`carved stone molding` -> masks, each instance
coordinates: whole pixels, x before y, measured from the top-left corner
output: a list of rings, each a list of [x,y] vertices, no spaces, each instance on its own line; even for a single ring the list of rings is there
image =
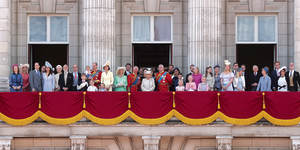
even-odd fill
[[[291,136],[290,138],[292,142],[292,150],[300,150],[300,136]]]
[[[71,150],[86,150],[86,141],[87,137],[85,136],[70,136],[71,142]]]
[[[231,150],[232,148],[232,141],[233,137],[231,136],[216,136],[217,142],[217,150]]]
[[[159,142],[161,137],[159,136],[142,136],[142,138],[144,142],[144,150],[159,150]]]
[[[144,0],[144,4],[145,12],[159,12],[160,10],[160,0]]]

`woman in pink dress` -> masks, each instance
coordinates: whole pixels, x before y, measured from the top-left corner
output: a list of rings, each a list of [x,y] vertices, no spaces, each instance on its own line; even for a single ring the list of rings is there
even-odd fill
[[[194,73],[192,75],[194,81],[196,85],[196,89],[197,89],[199,84],[200,84],[202,79],[202,75],[199,71],[199,68],[197,67],[194,68]]]
[[[22,89],[23,87],[23,92],[28,92],[32,91],[30,90],[29,75],[28,71],[29,67],[29,64],[22,64],[20,65],[21,69],[21,73],[23,81],[23,85]]]

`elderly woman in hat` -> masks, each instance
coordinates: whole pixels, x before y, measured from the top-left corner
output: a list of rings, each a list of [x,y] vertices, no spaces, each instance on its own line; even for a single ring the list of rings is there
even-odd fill
[[[106,63],[103,67],[103,71],[101,77],[101,83],[104,84],[104,85],[106,89],[106,91],[112,91],[112,88],[114,81],[113,73],[110,70],[110,64],[111,63],[107,62]]]
[[[287,79],[285,75],[286,73],[287,67],[283,66],[285,67],[282,67],[280,70],[279,68],[280,76],[278,80],[278,91],[285,92],[289,91],[288,90],[288,88]]]
[[[124,75],[126,68],[124,67],[118,67],[117,72],[116,70],[116,75],[114,79],[114,91],[127,91],[127,77],[128,76]]]
[[[23,80],[23,92],[29,92],[31,91],[30,87],[29,76],[28,68],[29,70],[29,64],[21,64],[20,66],[22,78]]]
[[[155,89],[155,81],[153,77],[152,78],[152,73],[151,68],[147,68],[149,69],[145,70],[144,75],[145,73],[145,77],[142,81],[141,87],[142,91],[151,92],[149,91],[154,91]]]
[[[230,67],[231,63],[227,60],[223,61],[225,62],[225,67],[224,72],[222,72],[220,76],[221,80],[221,84],[223,92],[224,91],[233,91],[233,87],[232,84],[234,79],[234,75],[233,72],[232,72]]]
[[[55,89],[55,75],[53,74],[53,70],[52,65],[48,62],[46,61],[45,63],[46,71],[47,72],[43,73],[43,91],[46,92],[53,92]]]
[[[18,64],[17,66],[16,64],[12,66],[13,72],[10,76],[9,83],[10,88],[10,92],[22,92],[22,88],[23,84],[22,75],[19,73],[19,69]]]
[[[264,67],[262,70],[262,75],[264,76],[260,77],[259,82],[257,87],[257,91],[272,91],[271,88],[271,79],[268,75],[269,69],[268,67]]]

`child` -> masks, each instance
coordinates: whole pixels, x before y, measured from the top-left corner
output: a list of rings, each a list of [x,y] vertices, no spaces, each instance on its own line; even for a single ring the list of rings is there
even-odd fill
[[[178,84],[177,88],[176,86],[176,91],[185,91],[185,89],[184,84],[182,79],[179,79]]]
[[[193,80],[193,76],[191,75],[188,76],[188,81],[187,81],[185,90],[188,91],[196,91],[196,84]]]
[[[82,83],[79,85],[77,85],[77,90],[80,91],[87,91],[88,87],[87,76],[84,74],[81,75]]]
[[[243,71],[241,67],[238,71],[240,71],[235,75],[233,84],[234,86],[235,91],[245,91],[245,79],[243,75]]]
[[[105,84],[103,83],[101,83],[99,89],[100,92],[104,92],[107,91],[105,87]]]
[[[207,82],[206,81],[206,77],[202,77],[201,82],[202,83],[199,83],[198,87],[198,91],[210,91],[210,88]]]
[[[91,74],[90,66],[86,66],[85,71],[85,72],[87,79],[89,79]]]
[[[87,91],[91,92],[95,92],[99,90],[98,89],[94,84],[95,84],[94,80],[90,80],[90,85],[87,90]]]

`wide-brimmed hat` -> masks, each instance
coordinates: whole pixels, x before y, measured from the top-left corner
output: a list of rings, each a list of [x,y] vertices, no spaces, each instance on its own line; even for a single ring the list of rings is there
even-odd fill
[[[50,67],[48,68],[53,69],[52,65],[47,61],[45,63],[45,67]]]
[[[228,66],[232,64],[231,63],[229,60],[225,60],[224,63],[227,67]]]
[[[279,69],[279,72],[284,71],[282,70],[286,71],[287,69],[286,65],[285,67],[284,65],[283,67]]]
[[[29,68],[29,64],[20,64],[20,68],[26,67]]]
[[[118,67],[116,73],[119,74],[117,73],[121,70],[125,71],[123,73],[124,75],[126,68],[124,67]]]
[[[110,67],[110,63],[111,62],[107,61],[106,62],[103,66],[103,67],[107,66]]]

